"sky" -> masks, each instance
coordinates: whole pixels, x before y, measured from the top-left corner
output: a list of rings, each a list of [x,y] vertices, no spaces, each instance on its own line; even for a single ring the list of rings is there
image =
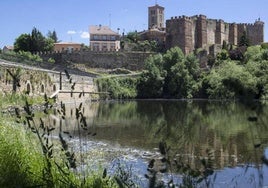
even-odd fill
[[[178,0],[113,0],[0,0],[0,49],[7,45],[13,45],[16,38],[25,33],[30,33],[35,26],[45,37],[49,31],[56,31],[59,40],[66,42],[75,42],[89,44],[89,25],[103,25],[110,26],[112,30],[126,33],[137,30],[138,31],[146,30],[148,27],[148,7],[156,4],[165,7],[165,19],[170,19],[171,17],[184,15],[189,16],[202,14],[212,19],[222,19],[226,22],[231,23],[253,23],[259,18],[265,22],[265,34],[264,41],[268,42],[268,28],[266,24],[268,24],[268,0]]]

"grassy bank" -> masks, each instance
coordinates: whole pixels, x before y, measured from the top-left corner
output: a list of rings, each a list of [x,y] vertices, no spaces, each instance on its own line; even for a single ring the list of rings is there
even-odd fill
[[[45,102],[44,97],[40,96],[30,97],[28,95],[20,94],[4,94],[0,93],[0,109],[4,109],[10,107],[21,107],[25,105],[25,101],[26,99],[32,104],[37,104],[35,105],[43,104]]]

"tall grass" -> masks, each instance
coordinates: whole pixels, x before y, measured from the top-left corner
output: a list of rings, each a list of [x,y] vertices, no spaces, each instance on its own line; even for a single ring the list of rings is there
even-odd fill
[[[40,148],[35,140],[33,136],[26,131],[23,126],[20,126],[13,123],[7,122],[0,120],[0,182],[0,187],[29,187],[33,185],[43,185],[42,176],[42,170],[44,167],[42,154],[41,156],[40,152]]]
[[[31,97],[27,96],[29,95],[19,94],[14,93],[12,94],[1,94],[0,92],[0,109],[3,108],[11,107],[15,107],[24,106],[26,98],[31,104],[36,104],[36,105],[44,103],[44,97],[39,96]]]
[[[29,102],[28,96],[11,95],[9,96],[1,96],[9,99],[9,105],[14,103],[18,104],[17,101],[24,101],[25,105],[23,107],[24,111],[21,115],[19,108],[15,108],[17,118],[16,123],[7,122],[2,119],[0,121],[0,187],[45,187],[49,188],[66,187],[118,187],[118,185],[113,177],[108,176],[106,172],[102,174],[101,173],[81,174],[77,168],[76,160],[79,159],[77,155],[70,151],[67,143],[64,138],[60,128],[59,133],[54,133],[55,128],[53,125],[47,124],[41,119],[37,120],[32,106],[33,102]],[[81,129],[86,129],[86,121],[82,111],[82,103],[76,109],[76,118]],[[44,114],[48,114],[53,105],[52,101],[45,96],[43,99],[44,103]],[[65,106],[62,102],[59,111],[62,119],[65,119]],[[58,138],[54,137],[58,134]],[[51,136],[53,132],[53,137]]]

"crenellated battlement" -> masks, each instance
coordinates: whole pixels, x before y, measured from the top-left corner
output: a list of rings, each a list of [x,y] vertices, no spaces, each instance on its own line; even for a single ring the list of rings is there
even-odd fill
[[[207,46],[215,44],[222,45],[224,41],[230,44],[237,45],[245,31],[252,45],[256,45],[262,43],[264,39],[264,23],[259,19],[252,23],[228,23],[221,19],[209,19],[204,15],[200,14],[189,17],[184,15],[180,16],[171,17],[171,19],[167,20],[166,28],[168,39],[167,38],[168,47],[178,46],[182,48],[185,53],[189,51],[189,49],[203,48]],[[173,39],[175,41],[169,41]]]

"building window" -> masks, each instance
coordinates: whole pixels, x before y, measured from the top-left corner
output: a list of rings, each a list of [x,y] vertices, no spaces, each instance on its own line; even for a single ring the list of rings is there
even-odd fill
[[[99,51],[99,44],[97,43],[93,43],[93,50],[95,51]]]
[[[97,35],[93,35],[93,39],[96,40],[100,39],[99,38],[99,36]]]
[[[107,43],[103,43],[102,46],[102,51],[107,51]]]
[[[110,47],[110,49],[111,51],[115,51],[115,44],[111,44]]]
[[[105,35],[103,35],[102,38],[102,40],[107,40],[107,36]]]
[[[111,40],[114,41],[116,40],[116,37],[115,36],[111,36]]]
[[[156,11],[155,13],[155,10],[151,10],[151,15],[155,15]]]

